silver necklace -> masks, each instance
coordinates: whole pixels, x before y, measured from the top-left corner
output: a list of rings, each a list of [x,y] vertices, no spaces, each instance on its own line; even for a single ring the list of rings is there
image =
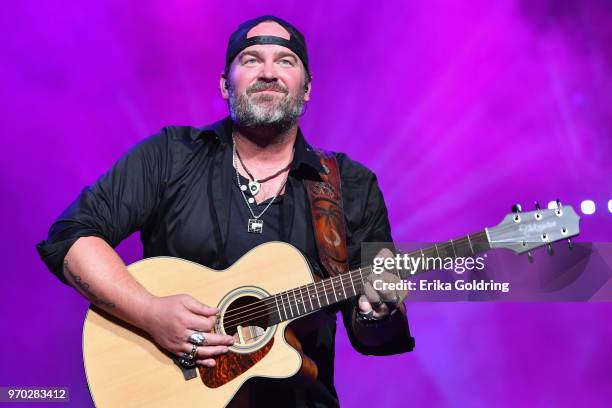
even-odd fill
[[[290,168],[291,162],[284,167],[273,174],[260,180],[256,179],[246,166],[240,155],[236,149],[236,155],[242,167],[245,171],[249,177],[248,186],[249,190],[253,196],[257,195],[260,191],[261,184],[275,178]]]
[[[279,189],[266,206],[261,212],[260,214],[256,215],[251,207],[251,203],[255,202],[254,197],[247,197],[245,193],[248,187],[240,182],[239,173],[237,163],[237,153],[235,140],[232,134],[233,150],[233,163],[236,173],[236,179],[242,195],[247,206],[253,218],[249,218],[247,228],[248,233],[254,233],[261,234],[263,231],[263,220],[260,219],[272,204],[283,189],[288,179],[288,174],[285,178]]]

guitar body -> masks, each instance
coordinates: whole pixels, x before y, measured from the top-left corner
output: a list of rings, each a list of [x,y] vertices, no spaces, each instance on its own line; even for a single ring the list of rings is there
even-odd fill
[[[181,370],[165,352],[158,348],[147,334],[117,319],[95,307],[91,307],[86,317],[83,333],[83,354],[88,383],[92,397],[97,407],[190,407],[195,406],[224,407],[232,400],[246,380],[253,377],[286,378],[296,375],[303,366],[298,344],[295,349],[288,342],[294,336],[285,336],[285,330],[291,319],[266,328],[253,327],[237,328],[231,335],[240,340],[225,354],[216,359],[217,365],[212,368],[198,367],[196,378],[185,380]],[[298,250],[286,243],[272,242],[255,248],[226,270],[217,271],[192,262],[170,257],[149,258],[130,265],[127,270],[153,295],[162,296],[185,293],[208,305],[220,308],[219,330],[224,331],[223,312],[230,310],[239,311],[246,301],[261,298],[313,282],[313,277],[307,262]]]

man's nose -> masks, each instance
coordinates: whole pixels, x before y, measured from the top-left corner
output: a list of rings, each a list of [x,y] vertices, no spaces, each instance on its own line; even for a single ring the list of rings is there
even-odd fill
[[[260,78],[269,81],[277,79],[277,76],[276,67],[273,61],[266,61],[263,65],[261,70],[260,73]]]

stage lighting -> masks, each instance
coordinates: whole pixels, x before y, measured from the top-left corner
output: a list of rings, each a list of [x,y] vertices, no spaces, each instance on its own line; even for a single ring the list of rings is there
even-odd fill
[[[557,208],[557,204],[556,201],[549,201],[547,205],[547,208],[550,209],[555,209]]]
[[[596,207],[594,201],[590,200],[583,200],[580,205],[582,213],[588,215],[594,214]]]
[[[609,200],[608,203],[608,209],[611,214],[612,212],[612,200]]]

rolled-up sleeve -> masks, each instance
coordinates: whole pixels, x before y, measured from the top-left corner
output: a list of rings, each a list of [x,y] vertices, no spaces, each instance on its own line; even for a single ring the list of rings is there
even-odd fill
[[[47,239],[38,243],[36,247],[39,254],[49,269],[53,273],[63,282],[68,284],[63,274],[63,261],[68,251],[78,238],[86,236],[98,236],[114,247],[133,232],[139,230],[155,210],[161,196],[164,183],[168,173],[168,145],[167,128],[160,133],[141,142],[115,163],[113,167],[92,186],[85,187],[75,201],[63,212],[51,226]]]
[[[379,250],[385,246],[395,252],[386,205],[375,175],[364,167],[343,157],[341,168],[343,187],[343,198],[345,210],[345,215],[348,219],[350,231],[347,246],[350,266],[352,270],[364,264],[369,265]],[[383,337],[388,340],[376,346],[363,345],[353,333],[353,321],[356,311],[357,297],[343,303],[342,311],[343,319],[351,344],[358,352],[368,355],[389,355],[412,351],[414,347],[414,339],[411,335],[406,317],[403,313],[394,313],[390,320],[381,321],[376,329],[387,331]],[[367,253],[362,253],[362,243],[369,243]]]

